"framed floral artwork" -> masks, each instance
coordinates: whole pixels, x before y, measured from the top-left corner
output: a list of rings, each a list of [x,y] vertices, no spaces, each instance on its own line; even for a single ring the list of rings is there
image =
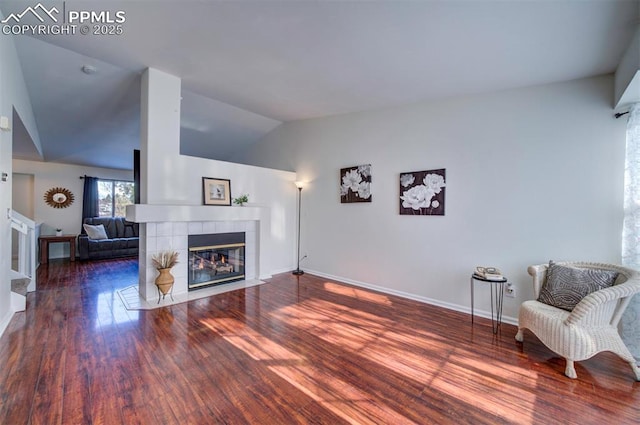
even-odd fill
[[[446,176],[445,169],[400,173],[400,208],[399,206],[400,215],[437,215],[444,216],[445,210],[445,198]]]
[[[219,205],[230,206],[231,204],[230,180],[226,179],[203,177],[203,205]]]
[[[371,187],[371,183],[372,179],[371,174],[371,167],[370,163],[365,165],[356,166],[340,169],[340,195],[341,203],[351,203],[372,202]]]

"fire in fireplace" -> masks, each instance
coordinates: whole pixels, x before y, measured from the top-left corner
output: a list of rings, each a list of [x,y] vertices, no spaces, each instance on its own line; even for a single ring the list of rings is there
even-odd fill
[[[231,233],[210,234],[202,235],[192,235],[188,236],[189,250],[188,265],[189,269],[188,282],[188,289],[192,290],[210,286],[245,279],[245,233],[241,232]]]

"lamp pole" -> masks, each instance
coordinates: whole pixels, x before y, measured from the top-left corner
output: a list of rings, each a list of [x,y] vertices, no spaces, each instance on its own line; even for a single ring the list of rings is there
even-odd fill
[[[297,269],[292,272],[293,275],[302,275],[305,273],[300,268],[300,240],[301,218],[301,193],[303,186],[303,182],[295,182],[298,189],[298,222],[297,245]]]

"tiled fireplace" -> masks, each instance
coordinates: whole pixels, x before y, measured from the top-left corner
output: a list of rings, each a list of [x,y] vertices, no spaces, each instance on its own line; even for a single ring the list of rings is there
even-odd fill
[[[186,293],[189,289],[189,237],[195,235],[209,235],[235,233],[244,233],[245,240],[244,253],[244,278],[248,280],[269,278],[268,270],[270,270],[268,256],[270,241],[269,209],[261,207],[231,207],[134,205],[127,208],[127,219],[140,223],[139,292],[144,299],[151,300],[158,296],[154,283],[157,273],[151,262],[152,255],[165,250],[176,250],[179,254],[179,263],[171,270],[175,280],[173,294]]]

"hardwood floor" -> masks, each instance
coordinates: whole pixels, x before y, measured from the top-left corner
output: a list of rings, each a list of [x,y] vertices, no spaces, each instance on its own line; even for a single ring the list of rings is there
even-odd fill
[[[311,276],[278,275],[263,285],[150,311],[127,311],[115,291],[138,281],[136,260],[72,263],[56,260],[39,268],[39,291],[29,294],[27,311],[16,314],[0,341],[0,423],[5,424],[321,424],[489,424],[506,423],[529,424],[637,424],[640,420],[640,388],[627,364],[608,352],[576,365],[578,381],[564,377],[564,363],[527,331],[523,345],[514,342],[515,327],[504,324],[498,336],[492,334],[490,321],[478,318],[472,328],[468,315]]]

